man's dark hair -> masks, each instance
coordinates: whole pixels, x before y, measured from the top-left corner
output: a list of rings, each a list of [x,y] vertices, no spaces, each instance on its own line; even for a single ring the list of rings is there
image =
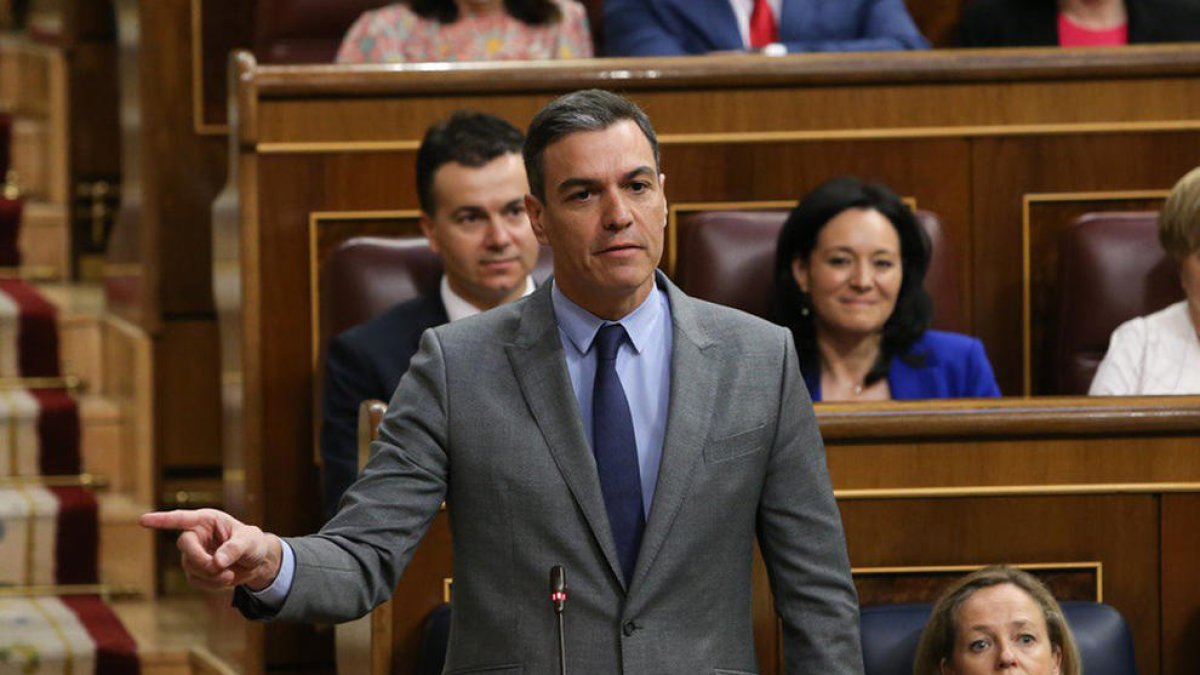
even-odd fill
[[[523,137],[521,131],[505,120],[489,114],[470,111],[459,111],[429,127],[424,136],[417,155],[416,166],[417,189],[420,206],[425,213],[432,215],[436,208],[433,190],[434,177],[437,170],[445,164],[454,162],[473,168],[478,168],[505,154],[521,152]]]
[[[636,123],[650,144],[654,155],[655,170],[659,171],[659,144],[651,122],[644,112],[633,102],[619,95],[604,90],[590,89],[567,94],[552,101],[539,111],[530,124],[523,152],[525,166],[531,192],[538,200],[545,201],[544,169],[543,162],[545,149],[554,142],[572,133],[596,131],[601,131],[621,121],[630,120]]]
[[[916,368],[926,366],[923,354],[910,353],[910,349],[929,327],[932,319],[932,301],[923,284],[930,263],[931,245],[927,235],[910,208],[888,186],[863,181],[856,177],[846,176],[828,180],[803,197],[787,218],[778,239],[775,264],[775,321],[792,330],[803,373],[819,374],[819,353],[816,340],[816,317],[811,297],[800,289],[792,272],[792,262],[799,257],[809,264],[820,232],[838,214],[851,208],[876,210],[886,218],[897,231],[901,250],[902,280],[893,312],[884,325],[878,359],[864,380],[868,386],[886,376],[891,359],[895,355]]]
[[[516,19],[526,24],[535,26],[549,24],[561,20],[561,13],[557,4],[552,0],[504,0],[503,4],[506,13]],[[423,18],[432,19],[444,24],[453,23],[459,19],[458,4],[453,0],[412,0],[411,7],[414,13]]]

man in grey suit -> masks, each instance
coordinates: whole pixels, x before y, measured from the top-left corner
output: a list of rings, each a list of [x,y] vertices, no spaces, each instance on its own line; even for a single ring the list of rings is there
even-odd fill
[[[453,540],[455,589],[446,673],[545,673],[557,668],[555,618],[545,591],[548,569],[563,564],[571,578],[571,600],[565,619],[570,673],[755,673],[751,602],[753,544],[757,534],[783,628],[787,673],[861,673],[857,603],[820,437],[788,331],[736,311],[688,298],[657,271],[667,217],[656,137],[647,117],[627,99],[595,89],[568,95],[549,103],[532,121],[524,152],[532,193],[525,201],[538,240],[553,248],[555,277],[526,299],[429,331],[391,403],[370,463],[346,496],[340,512],[316,535],[282,540],[216,511],[146,514],[146,526],[185,529],[179,540],[185,572],[200,586],[239,587],[239,604],[249,617],[328,622],[359,617],[387,598],[444,498],[448,507]]]

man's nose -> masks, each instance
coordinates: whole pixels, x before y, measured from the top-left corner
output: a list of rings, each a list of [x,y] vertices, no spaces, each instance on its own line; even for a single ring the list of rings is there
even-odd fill
[[[485,245],[491,248],[503,248],[509,245],[512,241],[512,234],[505,222],[500,218],[493,217],[489,218],[485,233]]]
[[[609,229],[624,229],[632,223],[632,212],[623,195],[618,190],[608,191],[605,199],[604,208],[605,227]]]

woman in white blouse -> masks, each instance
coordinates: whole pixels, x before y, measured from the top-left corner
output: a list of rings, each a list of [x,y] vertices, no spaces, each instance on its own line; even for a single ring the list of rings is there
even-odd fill
[[[1200,394],[1200,166],[1183,177],[1170,193],[1159,221],[1159,239],[1166,252],[1179,264],[1181,281],[1186,299],[1155,313],[1127,321],[1114,331],[1106,354],[1096,373],[1089,391],[1090,395],[1115,395]]]

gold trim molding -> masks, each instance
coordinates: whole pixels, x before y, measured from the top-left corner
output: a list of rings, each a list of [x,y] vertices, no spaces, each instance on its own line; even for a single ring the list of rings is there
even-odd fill
[[[1022,197],[1022,216],[1021,235],[1022,259],[1022,355],[1023,397],[1032,397],[1032,295],[1031,206],[1037,204],[1119,201],[1146,199],[1166,199],[1170,190],[1127,190],[1122,191],[1067,192],[1057,193],[1025,193]]]

